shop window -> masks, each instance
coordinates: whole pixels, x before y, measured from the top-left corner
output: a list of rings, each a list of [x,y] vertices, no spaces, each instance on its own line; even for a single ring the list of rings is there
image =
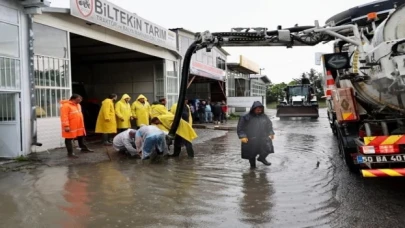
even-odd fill
[[[15,59],[0,57],[0,89],[17,90],[21,89],[20,88],[20,61],[17,59]]]
[[[226,69],[225,63],[226,64],[224,59],[223,59],[219,57],[217,57],[216,60],[216,67],[223,70],[227,70]]]
[[[0,122],[7,122],[16,121],[16,94],[14,93],[0,93]]]
[[[159,100],[161,98],[163,98],[165,93],[164,88],[164,76],[163,63],[157,63],[159,64],[155,64],[155,86],[156,86],[155,90],[155,94],[156,100]]]
[[[11,57],[14,57],[18,58],[19,56],[19,35],[18,26],[4,23],[0,22],[0,29],[1,33],[0,38],[0,55]]]
[[[179,79],[175,78],[168,77],[167,80],[167,93],[177,93],[178,91],[178,80]]]
[[[60,101],[62,100],[69,99],[70,95],[70,89],[55,89],[43,88],[39,88],[37,89],[36,90],[36,99],[37,103],[36,110],[36,114],[38,118],[53,117],[59,117],[60,115]]]
[[[62,30],[51,27],[36,23],[33,24],[33,30],[35,35],[34,44],[34,50],[35,54],[39,55],[50,56],[60,58],[68,58],[68,51],[67,32]]]
[[[36,55],[34,58],[34,72],[36,89],[36,93],[37,117],[43,118],[48,117],[57,117],[60,115],[59,111],[60,105],[60,101],[66,99],[70,98],[71,89],[71,85],[69,73],[69,62],[68,60]]]
[[[166,85],[167,103],[167,107],[171,107],[171,105],[177,102],[177,100],[179,92],[179,79],[177,62],[168,60],[166,60]]]

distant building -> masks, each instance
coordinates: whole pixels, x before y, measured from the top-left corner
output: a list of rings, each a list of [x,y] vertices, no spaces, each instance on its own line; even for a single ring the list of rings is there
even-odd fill
[[[228,97],[261,97],[261,102],[266,105],[266,93],[267,87],[270,82],[269,78],[265,75],[260,75],[260,69],[259,65],[249,60],[245,56],[240,56],[240,60],[239,63],[227,63],[227,93]],[[248,107],[246,107],[245,101],[250,99],[235,99],[240,101],[240,104],[230,104],[230,113],[242,113],[246,112]]]

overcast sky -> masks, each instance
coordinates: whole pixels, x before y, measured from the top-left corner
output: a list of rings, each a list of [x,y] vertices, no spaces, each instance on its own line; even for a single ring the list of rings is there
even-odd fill
[[[113,3],[142,17],[166,28],[177,28],[181,27],[196,32],[208,30],[212,32],[227,31],[235,27],[266,27],[271,30],[276,29],[279,24],[285,28],[297,25],[314,25],[314,20],[319,20],[321,26],[329,18],[338,13],[352,7],[366,3],[372,0],[310,0],[283,0],[279,1],[273,0],[206,0],[200,1],[188,0],[109,0]],[[232,62],[238,61],[238,56],[242,55],[259,64],[261,68],[266,68],[261,74],[266,74],[274,83],[288,82],[293,78],[300,77],[302,72],[307,72],[311,67],[321,71],[320,67],[315,65],[315,52],[332,52],[331,44],[325,45],[321,44],[315,47],[297,47],[290,49],[279,47],[263,47],[225,48],[232,56],[227,59]],[[60,7],[69,8],[69,0],[51,0],[53,7]]]

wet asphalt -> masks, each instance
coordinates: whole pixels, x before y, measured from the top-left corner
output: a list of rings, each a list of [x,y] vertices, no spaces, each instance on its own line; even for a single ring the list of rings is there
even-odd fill
[[[318,120],[301,119],[281,120],[277,118],[272,119],[276,134],[274,144],[276,152],[267,158],[273,164],[269,167],[259,164],[257,170],[250,170],[248,161],[240,159],[240,144],[235,132],[199,131],[200,138],[195,142],[196,158],[188,159],[183,151],[181,158],[161,161],[155,164],[143,163],[138,160],[117,160],[88,164],[57,165],[20,172],[0,173],[0,227],[259,227],[405,227],[405,178],[375,179],[365,179],[348,171],[338,154],[337,143],[328,125],[325,110],[320,110],[321,116]],[[213,135],[220,138],[211,139]]]

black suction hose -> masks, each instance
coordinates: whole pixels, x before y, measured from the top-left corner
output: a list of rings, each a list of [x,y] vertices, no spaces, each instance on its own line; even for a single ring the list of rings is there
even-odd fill
[[[186,96],[187,91],[187,87],[189,76],[189,72],[191,59],[193,54],[197,47],[197,41],[196,41],[191,44],[191,45],[187,50],[184,58],[182,70],[181,75],[181,80],[180,87],[179,96],[177,104],[177,107],[173,123],[169,132],[169,136],[172,140],[175,137],[181,118],[184,108],[184,104]]]

